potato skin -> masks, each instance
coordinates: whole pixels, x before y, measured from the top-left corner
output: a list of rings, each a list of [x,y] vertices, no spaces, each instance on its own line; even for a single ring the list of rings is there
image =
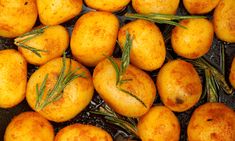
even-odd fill
[[[97,10],[111,12],[115,12],[123,9],[130,1],[131,0],[94,0],[96,1],[92,0],[84,0],[88,7],[90,7]]]
[[[39,52],[41,56],[41,57],[38,56],[29,50],[19,47],[18,48],[18,49],[29,63],[31,64],[38,65],[42,65],[51,60],[55,58],[60,57],[67,48],[69,44],[69,36],[68,32],[64,27],[60,25],[55,25],[57,26],[50,26],[46,29],[45,29],[44,33],[24,43],[27,45],[33,47],[37,49],[45,50],[48,52]]]
[[[215,9],[213,17],[213,23],[216,35],[219,39],[227,42],[234,43],[235,43],[235,1],[233,0],[221,0],[217,7]]]
[[[73,56],[80,62],[85,65],[88,66],[95,66],[100,61],[106,58],[104,57],[106,56],[110,56],[113,52],[116,43],[117,33],[118,35],[119,22],[116,16],[110,13],[106,12],[89,12],[78,19],[73,30],[71,40],[71,48]]]
[[[112,65],[108,59],[106,59],[102,61],[95,67],[93,75],[93,82],[96,90],[99,94],[110,107],[116,112],[122,115],[129,117],[137,117],[141,116],[147,112],[150,108],[153,102],[156,95],[156,88],[155,88],[153,80],[146,73],[139,69],[131,65],[129,65],[123,77],[123,79],[130,79],[132,80],[122,84],[120,87],[125,90],[130,92],[137,97],[143,101],[147,107],[146,107],[139,101],[133,97],[119,90],[116,85],[116,74],[115,70]],[[120,61],[119,59],[115,59],[116,63],[120,65]]]
[[[195,59],[200,57],[204,55],[209,51],[213,41],[213,38],[214,32],[212,23],[209,20],[205,19],[186,19],[188,20],[183,20],[179,23],[187,28],[188,29],[186,29],[179,27],[175,27],[172,31],[171,41],[172,45],[173,48],[176,53],[181,56],[190,59]]]
[[[57,25],[65,22],[71,19],[76,16],[81,12],[82,8],[82,0],[36,0],[37,2],[38,11],[40,20],[44,25]]]
[[[187,131],[188,135],[188,141],[234,141],[235,139],[235,115],[234,111],[225,105],[221,103],[207,103],[203,105],[202,105],[195,110],[190,120]]]
[[[83,141],[112,141],[112,137],[104,130],[95,126],[90,125],[86,125],[80,124],[77,123],[77,124],[70,125],[60,130],[57,134],[55,138],[55,141],[76,141],[74,140]]]
[[[128,31],[133,39],[133,41],[130,56],[131,63],[136,66],[140,68],[145,70],[150,71],[160,68],[164,62],[166,54],[165,44],[163,38],[163,37],[159,29],[155,24],[145,20],[136,20],[125,25],[119,30],[118,39],[119,43],[123,49],[126,39],[126,32]]]
[[[22,113],[13,118],[9,125],[7,126],[4,137],[4,141],[53,141],[54,139],[54,131],[52,125],[44,118],[39,114],[35,112],[26,112]]]
[[[233,87],[234,89],[235,87],[235,59],[234,57],[232,63],[229,76],[229,80],[231,84]]]
[[[6,50],[1,50],[0,53],[0,102],[0,108],[10,108],[20,103],[25,97],[26,86],[27,80],[27,63],[26,61],[21,54],[16,51],[12,49],[8,49]]]
[[[176,14],[176,13],[180,0],[146,0],[132,0],[132,5],[136,12],[139,13],[145,14],[152,13],[170,14]]]
[[[37,18],[37,8],[35,0],[1,0],[0,3],[0,36],[9,38],[13,38],[31,30],[35,23]]]
[[[180,112],[186,111],[187,110],[196,104],[199,100],[202,93],[202,85],[198,74],[194,68],[192,64],[189,63],[182,60],[173,60],[164,65],[161,69],[157,77],[157,86],[160,97],[165,106],[166,106],[173,111]]]
[[[187,11],[191,14],[205,14],[213,10],[218,4],[220,0],[205,0],[207,1],[203,0],[183,0],[184,7],[185,7]]]
[[[84,78],[80,77],[70,82],[64,89],[62,98],[50,104],[43,109],[39,111],[38,112],[42,115],[49,120],[57,122],[63,122],[68,120],[74,117],[79,113],[88,105],[92,98],[94,89],[93,86],[91,76],[88,70],[80,64],[73,60],[71,60],[71,69],[73,70],[77,68],[80,68],[77,73],[80,73],[85,72],[85,74],[86,78]],[[53,88],[58,78],[62,65],[62,58],[58,58],[53,60],[52,60],[39,68],[39,69],[32,74],[28,82],[26,96],[27,101],[31,108],[35,110],[36,111],[35,107],[36,101],[36,83],[40,86],[46,74],[48,74],[48,78],[46,84],[46,88],[44,94],[45,95],[48,90]],[[69,69],[70,59],[66,59],[66,74],[68,70]]]
[[[180,125],[178,120],[174,113],[164,106],[155,106],[151,108],[148,113],[147,113],[143,116],[140,119],[137,126],[138,132],[138,134],[142,141],[179,141],[180,135]]]

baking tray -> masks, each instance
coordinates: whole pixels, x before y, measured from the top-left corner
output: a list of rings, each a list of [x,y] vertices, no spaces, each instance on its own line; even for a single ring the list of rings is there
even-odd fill
[[[112,135],[114,141],[122,141],[127,140],[131,135],[123,129],[109,123],[101,116],[95,115],[89,112],[92,110],[96,110],[101,105],[105,103],[98,95],[96,91],[92,100],[85,110],[79,114],[73,119],[66,122],[60,123],[51,122],[53,126],[56,133],[62,128],[68,125],[76,123],[91,124],[100,127],[104,129]],[[220,62],[221,58],[220,55],[221,45],[225,47],[225,60],[226,64],[225,73],[225,77],[228,83],[228,77],[231,64],[233,58],[235,54],[235,44],[230,44],[221,41],[214,37],[213,44],[211,50],[204,57],[214,66],[218,69],[220,68]],[[13,117],[24,111],[32,111],[25,100],[18,105],[12,108],[6,109],[0,109],[0,140],[3,141],[3,138],[6,127],[9,123]],[[192,112],[200,105],[206,102],[205,98],[199,101],[194,107],[184,112],[180,113],[175,113],[178,118],[180,122],[181,128],[181,132],[180,141],[187,141],[187,126],[189,122]],[[235,110],[235,95],[227,95],[220,89],[219,94],[219,102],[222,102]],[[126,8],[114,14],[119,18],[120,22],[120,26],[121,26],[129,22],[131,20],[125,18],[124,15],[127,12],[134,12],[134,11],[130,3]],[[71,32],[75,23],[80,16],[85,13],[92,10],[83,5],[83,10],[80,15],[67,22],[61,25],[66,27],[71,35]],[[13,39],[0,38],[0,50],[11,48],[18,49],[13,43],[14,43]],[[169,36],[171,32],[167,32],[166,28],[172,28],[172,26],[164,25],[158,25],[165,36]],[[178,10],[178,15],[188,15],[187,11],[186,11],[181,1]],[[172,57],[178,58],[172,51],[170,40],[165,38],[166,44],[168,52],[169,52],[174,56]],[[29,65],[28,63],[28,78],[37,68],[37,66]],[[113,55],[116,57],[120,57],[121,52],[118,46],[116,46],[115,50]],[[148,72],[155,82],[156,76],[158,70],[152,72]],[[155,100],[154,105],[161,104],[159,96]],[[69,49],[66,51],[67,57],[73,58]],[[213,11],[206,15],[210,20],[212,17]],[[40,24],[39,19],[35,26]],[[93,68],[89,68],[92,74]],[[137,138],[133,140],[138,140]]]

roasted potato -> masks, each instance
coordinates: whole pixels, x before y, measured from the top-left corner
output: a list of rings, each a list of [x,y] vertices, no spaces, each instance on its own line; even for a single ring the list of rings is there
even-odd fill
[[[164,65],[160,70],[160,71],[157,77],[157,84],[158,92],[162,101],[164,104],[166,106],[173,111],[180,112],[186,111],[187,110],[196,104],[199,100],[202,93],[202,86],[199,75],[198,74],[194,68],[192,64],[189,63],[182,60],[173,60]]]
[[[225,105],[221,103],[207,103],[203,105],[202,105],[195,110],[190,120],[187,131],[188,135],[188,141],[234,141],[235,139],[235,112],[231,109]]]
[[[204,55],[209,51],[213,41],[213,38],[214,32],[212,23],[209,20],[205,19],[185,19],[187,20],[182,20],[180,23],[181,25],[187,28],[187,29],[178,26],[173,29],[172,32],[171,40],[172,46],[176,54],[183,57],[190,59],[195,59],[200,57]]]
[[[12,120],[7,127],[5,133],[4,137],[4,141],[53,141],[54,139],[54,131],[52,125],[44,118],[39,114],[35,112],[23,112],[12,119]]]
[[[37,18],[37,8],[35,0],[1,0],[0,3],[0,36],[9,38],[13,38],[31,30],[35,23]]]
[[[218,5],[215,9],[213,17],[213,23],[215,32],[217,37],[221,40],[232,43],[235,43],[235,1],[233,0],[220,0],[219,4]]]
[[[27,63],[23,56],[19,53],[16,51],[12,49],[9,49],[5,50],[1,50],[0,53],[0,102],[0,108],[9,108],[14,106],[18,104],[25,98],[25,94],[27,81]]]
[[[164,62],[166,54],[166,50],[165,45],[162,34],[161,33],[159,29],[155,24],[145,20],[137,20],[124,25],[120,30],[118,36],[118,40],[122,48],[123,48],[126,40],[126,32],[128,31],[133,39],[133,40],[130,57],[131,61],[132,64],[140,68],[145,70],[150,71],[160,68]]]
[[[234,89],[235,87],[235,58],[233,58],[233,59],[230,71],[229,78],[230,82]]]
[[[106,12],[89,12],[80,17],[76,23],[72,33],[71,42],[71,48],[73,56],[80,62],[85,65],[88,66],[95,66],[99,61],[103,60],[107,56],[113,55],[112,54],[116,43],[117,33],[118,35],[119,22],[116,16],[110,13]]]
[[[57,58],[50,61],[41,67],[32,74],[28,82],[27,87],[26,97],[27,101],[31,108],[38,112],[42,115],[49,120],[57,122],[61,122],[66,121],[74,117],[84,109],[88,105],[92,98],[94,89],[93,86],[91,76],[88,70],[80,64],[73,60],[66,59],[65,68],[65,74],[68,74],[69,68],[73,71],[78,68],[80,68],[76,74],[84,73],[85,77],[79,77],[70,82],[62,91],[62,97],[49,104],[42,109],[37,110],[36,106],[38,95],[36,90],[37,84],[39,88],[40,88],[47,73],[48,74],[48,78],[45,84],[45,89],[43,95],[42,102],[46,100],[46,96],[48,95],[48,91],[53,89],[56,84],[55,84],[58,80],[59,75],[62,70],[62,62],[63,62],[61,58]]]
[[[81,12],[82,8],[82,0],[36,0],[37,2],[37,6],[40,20],[42,24],[47,25],[57,25],[65,22],[71,19],[76,16]]]
[[[77,124],[70,125],[60,130],[57,134],[55,138],[55,141],[90,141],[112,141],[112,137],[107,132],[102,129],[95,126],[90,125],[86,125],[80,124],[77,123]]]

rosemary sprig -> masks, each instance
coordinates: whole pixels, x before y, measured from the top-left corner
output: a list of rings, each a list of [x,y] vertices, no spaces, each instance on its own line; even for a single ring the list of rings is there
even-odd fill
[[[205,71],[206,85],[207,101],[212,102],[216,102],[218,101],[217,88],[217,87],[215,83],[216,83],[214,79],[212,74],[211,73],[207,68]]]
[[[59,75],[55,85],[54,85],[53,89],[50,89],[45,93],[47,78],[48,80],[48,75],[47,73],[40,87],[40,89],[38,83],[36,86],[37,99],[36,100],[35,109],[40,111],[41,110],[49,104],[59,100],[63,95],[63,91],[64,89],[70,82],[79,77],[83,77],[84,78],[86,77],[84,72],[77,74],[75,73],[81,68],[74,69],[76,70],[71,70],[71,62],[67,73],[65,73],[66,67],[66,58],[64,53],[62,61],[62,67]]]
[[[47,50],[36,49],[36,48],[26,45],[25,43],[30,40],[44,33],[45,29],[49,28],[47,27],[49,26],[44,26],[44,27],[37,29],[31,31],[24,34],[20,36],[14,40],[14,44],[18,46],[19,47],[24,48],[28,50],[29,50],[35,54],[39,57],[41,57],[40,51],[41,52],[47,52]]]

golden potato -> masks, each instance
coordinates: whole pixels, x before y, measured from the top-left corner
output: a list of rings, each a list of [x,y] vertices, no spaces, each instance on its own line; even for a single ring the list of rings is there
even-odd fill
[[[123,48],[126,40],[126,32],[128,31],[133,39],[133,40],[130,57],[131,63],[136,66],[140,68],[145,70],[150,71],[160,68],[164,62],[166,54],[166,50],[165,45],[162,34],[161,33],[159,29],[155,24],[145,20],[137,20],[124,25],[120,30],[118,36],[118,40],[122,48]]]
[[[86,125],[80,124],[77,123],[77,124],[70,125],[60,130],[57,134],[55,138],[55,141],[90,141],[112,141],[112,137],[107,132],[102,129],[95,126],[90,125]]]
[[[183,20],[179,23],[187,28],[188,29],[185,29],[181,27],[175,27],[172,31],[171,41],[173,49],[174,49],[175,53],[183,57],[190,59],[195,59],[200,57],[204,55],[209,51],[213,41],[213,38],[214,32],[212,23],[209,20],[205,19],[186,19],[188,20]]]
[[[149,13],[153,13],[170,14],[176,14],[176,13],[180,0],[132,0],[132,5],[134,9],[137,13],[147,14]]]
[[[31,108],[38,112],[42,115],[49,120],[57,122],[61,122],[66,121],[74,117],[84,109],[88,105],[92,98],[94,89],[93,87],[92,80],[91,76],[88,70],[80,64],[75,61],[71,60],[70,64],[70,59],[66,59],[66,69],[65,74],[67,74],[70,66],[71,66],[71,70],[75,70],[76,68],[80,68],[76,74],[85,73],[85,78],[79,77],[70,82],[64,89],[62,92],[62,97],[54,102],[51,103],[45,107],[41,110],[36,109],[36,101],[37,97],[36,88],[37,83],[40,87],[41,86],[46,74],[48,74],[48,78],[45,85],[46,87],[44,92],[43,101],[45,101],[45,97],[50,89],[51,91],[55,85],[56,81],[58,81],[58,77],[62,67],[62,61],[61,57],[56,59],[52,60],[42,66],[36,71],[32,74],[28,82],[27,86],[26,97],[27,101]]]
[[[182,60],[173,60],[164,65],[161,69],[157,77],[157,86],[160,97],[162,101],[167,107],[173,111],[180,112],[186,111],[187,110],[196,104],[199,100],[202,93],[202,86],[199,75],[198,74],[194,68],[192,64],[189,63]]]
[[[156,95],[156,88],[155,88],[153,80],[143,71],[131,65],[129,65],[124,75],[123,76],[123,80],[127,80],[125,79],[131,80],[124,83],[117,87],[116,82],[116,73],[114,68],[111,63],[108,59],[106,59],[102,61],[95,67],[93,75],[93,82],[96,90],[99,94],[110,107],[116,112],[122,115],[129,117],[137,117],[141,116],[147,112],[150,108],[153,102]],[[132,96],[120,90],[121,89],[127,91],[133,95],[135,96]],[[115,62],[119,65],[120,65],[120,60],[116,59],[115,58]],[[144,102],[145,106],[140,102]],[[141,100],[137,100],[137,98],[139,99]]]
[[[71,19],[76,16],[81,12],[82,8],[82,0],[35,0],[37,1],[37,5],[40,21],[45,25],[55,25],[63,23]]]
[[[0,3],[0,36],[5,37],[12,38],[20,35],[24,33],[29,31],[34,25],[36,21],[37,17],[37,8],[35,0],[1,0]]]
[[[187,11],[191,14],[205,14],[213,10],[218,4],[220,0],[183,0],[184,7],[185,7]]]
[[[117,33],[118,35],[119,22],[116,16],[110,13],[106,12],[89,12],[78,19],[73,30],[71,40],[71,48],[73,56],[80,62],[85,65],[88,66],[95,66],[100,61],[102,60],[106,57],[104,56],[108,56],[112,55],[116,43]]]
[[[207,103],[203,105],[202,105],[195,110],[190,120],[187,131],[188,135],[188,141],[234,141],[235,139],[235,112],[231,109],[225,105],[221,103]]]
[[[14,106],[20,103],[25,97],[26,86],[27,80],[27,63],[23,56],[19,53],[16,51],[12,49],[7,49],[9,50],[1,50],[0,53],[0,102],[0,108],[9,108]]]
[[[167,108],[163,106],[155,106],[150,109],[148,113],[147,113],[143,116],[140,119],[137,126],[138,132],[138,134],[142,141],[179,141],[180,137],[180,125],[178,120],[174,113]]]
[[[52,125],[44,118],[39,114],[35,112],[26,112],[22,113],[13,118],[9,125],[7,126],[4,137],[4,141],[53,141],[54,139],[54,131]]]
[[[120,10],[124,8],[130,1],[131,0],[94,0],[96,1],[92,0],[84,0],[88,7],[90,7],[94,9],[104,11],[111,12],[115,12]]]
[[[235,58],[233,58],[233,59],[230,71],[229,78],[230,82],[234,89],[235,87]]]
[[[213,23],[216,35],[218,38],[224,41],[232,43],[235,43],[235,1],[233,0],[220,0],[220,2],[216,8],[215,9],[213,17]]]

